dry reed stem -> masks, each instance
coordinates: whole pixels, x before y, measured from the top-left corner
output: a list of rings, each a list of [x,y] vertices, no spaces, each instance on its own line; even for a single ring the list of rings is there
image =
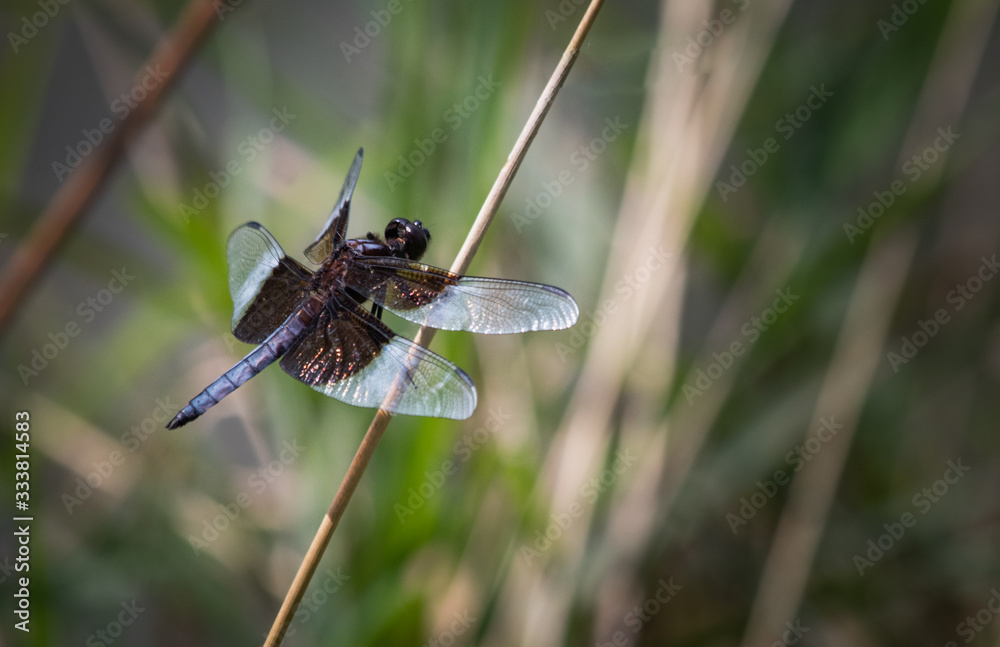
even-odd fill
[[[847,455],[852,442],[857,420],[881,355],[880,351],[888,334],[894,305],[902,291],[915,247],[916,237],[912,231],[904,231],[871,251],[863,265],[811,420],[832,416],[843,428],[796,478],[789,490],[789,497],[773,540],[750,619],[744,645],[771,644],[785,622],[793,620]]]
[[[164,80],[153,88],[122,121],[117,128],[70,176],[51,199],[41,216],[0,274],[0,334],[4,331],[19,304],[59,247],[99,193],[128,144],[151,118],[167,93],[191,59],[199,44],[205,39],[216,22],[216,3],[212,0],[191,0],[168,37],[156,49],[141,70],[148,68],[163,70]]]
[[[552,512],[563,511],[573,504],[583,483],[598,471],[613,438],[608,429],[617,403],[630,374],[648,353],[647,340],[654,335],[664,341],[665,356],[657,355],[657,366],[667,379],[672,369],[684,284],[683,250],[687,236],[772,42],[771,35],[782,22],[789,2],[785,0],[764,7],[750,19],[732,27],[713,46],[712,60],[698,60],[698,69],[677,70],[672,55],[676,35],[697,32],[712,9],[695,1],[662,3],[658,39],[646,85],[649,90],[636,137],[636,147],[618,216],[599,303],[616,302],[615,314],[598,326],[589,343],[581,375],[549,451],[535,493]],[[562,569],[552,570],[551,563],[579,565],[585,556],[592,508],[587,506],[574,520],[574,530],[563,534],[558,546],[532,561],[531,572],[508,578],[501,600],[509,615],[526,614],[498,629],[495,644],[549,645],[563,642],[565,627],[555,619],[568,617],[571,603],[589,574],[581,567],[569,575]],[[627,480],[657,478],[675,464],[649,454],[664,446],[665,425],[622,428],[621,446],[639,454],[636,465],[630,468]],[[614,286],[640,264],[647,246],[659,246],[672,255],[651,280],[626,301],[616,294]],[[625,607],[635,592],[611,596],[602,617],[623,617],[617,607]],[[631,568],[611,568],[602,554],[602,577],[614,579],[632,574]],[[652,525],[636,526],[637,535],[648,536]],[[657,518],[662,514],[663,491],[657,492]],[[515,566],[526,569],[523,560]]]
[[[856,424],[878,361],[917,241],[915,232],[909,229],[873,243],[858,280],[856,290],[815,408],[814,420],[834,414],[844,427],[824,451],[815,457],[810,468],[799,474],[790,486],[787,503],[778,522],[751,612],[743,644],[747,647],[770,644],[786,622],[795,619],[856,428]],[[997,0],[977,5],[954,4],[931,63],[918,103],[899,154],[896,167],[900,166],[935,128],[956,123],[966,107],[997,10]]]
[[[565,80],[604,0],[592,0],[571,40],[536,104],[474,222],[460,251],[451,267],[451,271],[464,274],[497,212],[506,192],[540,126]],[[323,519],[276,617],[264,647],[275,647],[280,644],[309,583],[350,499],[387,427],[392,415],[380,408],[376,414],[336,494],[329,510]],[[425,348],[432,341],[435,330],[422,326],[413,340]]]

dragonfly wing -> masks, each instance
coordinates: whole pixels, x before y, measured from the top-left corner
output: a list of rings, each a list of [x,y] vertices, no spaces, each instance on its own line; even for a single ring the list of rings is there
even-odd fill
[[[392,413],[456,419],[467,419],[475,410],[477,398],[475,387],[466,373],[444,358],[396,334],[352,300],[344,299],[343,305],[334,304],[321,313],[313,329],[281,359],[280,366],[290,375],[326,395],[355,406],[384,408]]]
[[[311,272],[299,263],[287,257],[278,243],[266,229],[256,222],[249,222],[236,229],[227,242],[227,253],[230,291],[234,306],[232,329],[235,336],[242,341],[249,343],[260,343],[284,321],[301,301]]]
[[[346,234],[352,197],[360,173],[363,156],[363,149],[359,149],[350,168],[336,204],[320,235],[304,252],[306,257],[312,262],[319,265],[327,258],[335,247],[346,238]]]
[[[557,330],[571,327],[579,318],[579,308],[571,296],[559,288],[538,283],[482,277],[465,277],[431,266],[393,257],[364,257],[358,261],[362,271],[348,273],[347,282],[349,287],[401,317],[413,322],[444,330],[460,330],[489,334],[502,334],[544,330]]]

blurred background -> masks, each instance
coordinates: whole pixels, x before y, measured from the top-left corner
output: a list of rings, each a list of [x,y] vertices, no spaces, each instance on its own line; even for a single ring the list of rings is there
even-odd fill
[[[995,0],[874,2],[637,0],[606,3],[469,272],[555,284],[574,294],[583,315],[574,330],[501,337],[438,333],[431,348],[465,368],[479,386],[479,410],[467,421],[393,418],[294,619],[287,645],[1000,645],[1000,520],[998,263],[1000,56]],[[0,338],[2,618],[0,642],[29,645],[259,645],[374,413],[317,395],[273,366],[188,427],[168,433],[162,426],[178,409],[250,349],[232,338],[224,241],[238,224],[257,219],[297,258],[327,218],[357,147],[366,151],[348,233],[380,232],[391,217],[420,218],[434,234],[426,262],[449,267],[507,154],[585,9],[582,1],[220,3],[218,23],[148,128],[132,141],[102,191]],[[184,11],[182,1],[4,1],[0,22],[0,262],[6,263],[75,166],[160,78],[143,65]],[[31,634],[14,630],[14,414],[31,413]],[[386,314],[392,328],[411,337],[416,327]]]

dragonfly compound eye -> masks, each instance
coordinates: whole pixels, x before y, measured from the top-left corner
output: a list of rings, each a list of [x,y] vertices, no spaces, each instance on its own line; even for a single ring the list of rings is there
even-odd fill
[[[420,225],[419,220],[415,223],[403,218],[395,218],[387,225],[385,233],[387,242],[397,239],[402,245],[402,249],[405,257],[410,260],[417,260],[422,257],[426,250],[429,237],[429,233]]]

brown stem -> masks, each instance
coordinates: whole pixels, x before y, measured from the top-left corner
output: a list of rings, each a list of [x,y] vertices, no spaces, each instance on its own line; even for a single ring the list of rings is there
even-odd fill
[[[4,331],[14,312],[31,286],[48,264],[56,251],[102,188],[128,144],[148,122],[215,23],[217,0],[191,0],[168,38],[160,44],[140,71],[142,75],[147,68],[157,71],[164,77],[121,122],[116,130],[74,171],[51,199],[41,216],[0,274],[0,334]]]
[[[544,89],[473,224],[467,237],[451,268],[453,272],[462,273],[467,269],[529,147],[573,64],[604,0],[592,0],[560,61]],[[304,593],[362,475],[391,418],[391,414],[380,409],[376,414],[334,498],[286,595],[265,643],[265,647],[276,647],[280,645]],[[435,330],[422,326],[415,338],[416,343],[426,347],[433,338]]]

